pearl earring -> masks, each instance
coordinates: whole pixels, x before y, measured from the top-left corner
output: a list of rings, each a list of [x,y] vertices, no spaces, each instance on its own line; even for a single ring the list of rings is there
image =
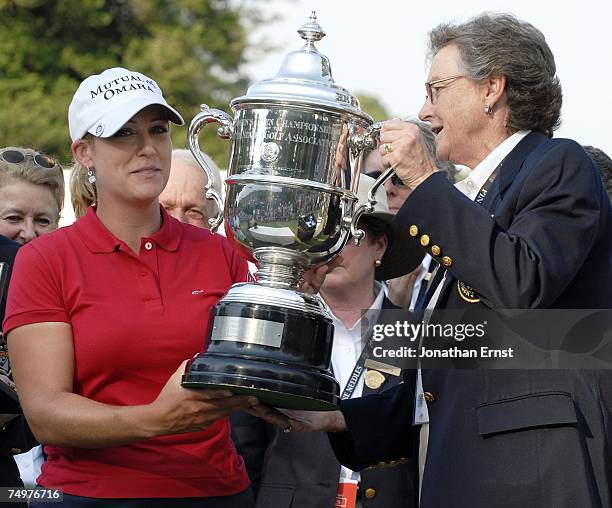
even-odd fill
[[[382,265],[382,261],[378,259],[376,261],[375,259],[374,266],[377,268],[381,266]]]

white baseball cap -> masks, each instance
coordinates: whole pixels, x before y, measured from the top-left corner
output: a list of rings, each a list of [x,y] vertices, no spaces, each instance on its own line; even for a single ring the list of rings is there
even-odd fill
[[[169,120],[178,125],[183,125],[184,121],[180,114],[166,102],[158,85],[154,80],[140,73],[119,67],[115,67],[98,74],[90,76],[81,83],[74,96],[68,110],[69,129],[72,141],[82,138],[88,132],[97,137],[109,137],[113,135],[138,112],[149,105],[161,105],[169,111]]]

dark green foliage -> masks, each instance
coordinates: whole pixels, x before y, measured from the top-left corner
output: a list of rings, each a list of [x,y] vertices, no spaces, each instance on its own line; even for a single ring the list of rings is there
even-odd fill
[[[248,30],[262,21],[261,13],[236,1],[208,0],[0,0],[0,146],[15,145],[35,147],[59,158],[64,164],[70,160],[70,142],[67,123],[67,109],[72,96],[82,78],[113,66],[123,66],[149,75],[157,81],[165,93],[166,99],[180,111],[189,124],[202,102],[229,111],[228,101],[246,91],[248,79],[240,72],[244,62]],[[200,144],[222,167],[226,167],[230,143],[216,138],[216,128],[207,128],[201,136]],[[185,147],[187,127],[175,127],[172,135],[175,147]]]
[[[360,108],[371,116],[375,122],[387,120],[391,118],[391,116],[388,112],[385,107],[380,101],[377,97],[364,92],[364,93],[356,92],[360,102]]]

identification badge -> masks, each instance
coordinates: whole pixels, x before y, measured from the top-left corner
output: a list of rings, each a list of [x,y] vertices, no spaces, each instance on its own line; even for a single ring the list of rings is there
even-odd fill
[[[356,504],[357,492],[357,481],[349,479],[342,479],[342,481],[338,483],[338,488],[334,508],[355,508]]]
[[[366,369],[371,369],[379,371],[396,377],[401,375],[402,371],[401,368],[390,365],[374,360],[368,357],[365,361],[364,365]]]

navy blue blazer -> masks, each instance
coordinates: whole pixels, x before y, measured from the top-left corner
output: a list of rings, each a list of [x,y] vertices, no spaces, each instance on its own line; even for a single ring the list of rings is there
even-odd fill
[[[501,309],[612,309],[612,213],[609,201],[595,166],[577,143],[562,139],[550,139],[537,132],[526,136],[504,160],[482,207],[453,188],[440,173],[431,176],[410,195],[395,219],[414,233],[416,242],[424,235],[430,236],[429,253],[434,244],[441,249],[434,258],[450,266],[436,309],[496,308]],[[421,507],[611,507],[612,381],[611,371],[525,370],[454,370],[423,370],[423,389],[429,393],[429,441],[421,494]],[[341,463],[357,469],[379,461],[418,454],[413,440],[420,428],[413,426],[414,386],[406,383],[387,393],[344,402],[341,406],[350,432],[329,435],[335,452]],[[472,304],[459,295],[458,279],[471,286],[480,299]]]

